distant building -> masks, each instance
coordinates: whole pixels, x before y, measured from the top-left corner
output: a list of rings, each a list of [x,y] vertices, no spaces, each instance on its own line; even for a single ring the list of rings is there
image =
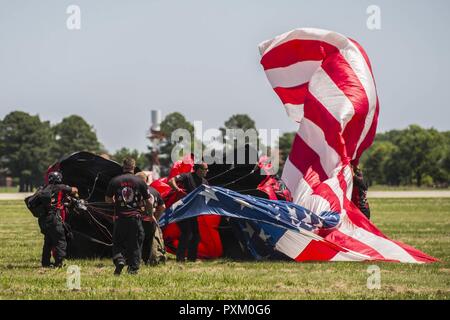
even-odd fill
[[[155,180],[159,178],[161,173],[161,168],[159,159],[160,155],[160,148],[159,144],[164,138],[160,127],[162,116],[161,110],[151,110],[151,125],[148,131],[147,137],[150,141],[150,167],[152,171],[152,178]]]

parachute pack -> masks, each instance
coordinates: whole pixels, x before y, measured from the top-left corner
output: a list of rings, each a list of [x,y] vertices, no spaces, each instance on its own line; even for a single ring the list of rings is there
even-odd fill
[[[39,187],[36,192],[32,195],[24,199],[25,203],[27,207],[33,215],[34,217],[38,218],[46,214],[47,210],[51,202],[52,192],[50,188]]]

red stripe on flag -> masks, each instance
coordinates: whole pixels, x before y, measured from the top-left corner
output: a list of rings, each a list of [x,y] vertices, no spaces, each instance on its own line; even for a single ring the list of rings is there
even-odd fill
[[[359,161],[359,159],[364,151],[371,146],[375,137],[378,120],[379,110],[379,102],[377,97],[377,102],[374,117],[370,128],[366,136],[360,145],[357,151],[355,158],[355,164],[357,165]]]
[[[350,220],[354,225],[372,233],[378,236],[385,238],[388,238],[378,229],[377,229],[373,223],[365,217],[363,213],[359,210],[355,204],[345,197],[344,200],[344,206],[347,212],[347,215]]]
[[[385,236],[371,221],[367,219],[353,203],[345,198],[346,202],[344,205],[347,210],[347,215],[350,220],[354,225],[372,233],[378,236],[386,239],[395,243],[401,247],[406,251],[418,261],[423,262],[433,262],[438,260],[412,247],[397,241],[394,241]]]
[[[326,141],[330,147],[332,147],[341,158],[341,160],[347,157],[345,146],[345,142],[342,137],[341,133],[342,129],[340,124],[334,116],[308,91],[306,98],[306,101],[304,105],[304,117],[310,120],[319,127],[324,133]]]
[[[309,183],[312,188],[316,187],[320,182],[326,180],[328,177],[322,167],[320,163],[320,158],[316,152],[308,146],[302,138],[296,133],[289,158],[289,159],[295,167],[301,171],[305,179]]]
[[[352,68],[341,54],[334,54],[323,62],[322,67],[324,70],[338,87],[352,103],[355,110],[355,112],[352,118],[348,123],[344,131],[343,136],[345,140],[348,155],[353,155],[362,132],[364,128],[364,122],[369,109],[369,102],[365,90],[358,77],[354,72]]]
[[[369,246],[337,230],[333,230],[325,239],[331,242],[335,243],[348,249],[368,256],[374,259],[385,260],[385,259],[380,253]]]
[[[265,53],[261,60],[261,63],[265,70],[289,66],[298,62],[307,61],[320,61],[324,59],[327,54],[338,51],[337,48],[325,42],[316,40],[304,40],[296,39],[288,41],[277,46]]]
[[[289,156],[289,159],[296,168],[303,174],[303,178],[313,190],[313,194],[321,196],[324,200],[328,202],[331,210],[341,211],[341,207],[339,199],[331,187],[323,182],[329,178],[323,169],[319,157],[316,152],[309,147],[300,136],[296,135],[293,143],[291,152]]]
[[[440,260],[431,256],[428,255],[410,246],[403,243],[397,241],[391,240],[391,241],[395,243],[401,247],[411,255],[416,260],[420,262],[430,263],[431,262],[439,262]]]
[[[304,104],[305,98],[308,91],[308,88],[309,82],[308,82],[298,86],[286,88],[282,87],[278,87],[274,88],[274,90],[277,94],[281,100],[283,104],[292,104],[297,105]]]
[[[321,196],[324,200],[328,202],[330,207],[330,211],[334,211],[339,213],[343,210],[341,206],[340,201],[336,194],[333,190],[329,185],[325,183],[320,183],[317,187],[313,189],[313,194],[315,194]]]
[[[295,258],[296,261],[328,261],[332,259],[335,255],[341,251],[337,246],[333,246],[331,243],[312,240],[305,248],[300,254],[300,255]]]

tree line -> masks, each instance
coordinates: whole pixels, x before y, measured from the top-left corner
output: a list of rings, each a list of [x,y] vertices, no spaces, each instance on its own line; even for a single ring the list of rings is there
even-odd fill
[[[21,111],[13,111],[0,120],[0,174],[14,177],[18,184],[20,192],[31,191],[37,186],[43,183],[44,175],[48,167],[63,157],[79,151],[86,151],[105,156],[119,163],[126,157],[130,156],[137,160],[137,166],[144,170],[155,164],[155,149],[149,145],[147,152],[141,152],[135,149],[124,147],[110,155],[99,140],[93,126],[80,116],[73,115],[63,118],[61,122],[53,125],[48,121],[42,121],[38,115],[34,115]],[[188,130],[193,138],[194,126],[181,113],[175,112],[167,115],[161,123],[161,132],[163,137],[158,146],[160,159],[158,165],[161,165],[163,174],[167,173],[171,165],[171,152],[175,144],[170,138],[173,131],[180,128]],[[225,128],[241,128],[246,129],[251,128],[256,129],[254,121],[246,115],[234,115],[224,123]]]
[[[398,186],[401,185],[409,185],[437,187],[448,187],[450,179],[450,131],[440,132],[435,129],[425,129],[417,125],[411,125],[407,128],[402,130],[393,130],[383,133],[377,134],[374,143],[362,156],[361,161],[365,176],[369,184],[377,184]]]
[[[391,130],[384,133],[378,133],[371,147],[365,151],[360,160],[360,167],[363,171],[365,179],[369,185],[388,185],[393,186],[410,185],[434,187],[448,187],[450,180],[450,131],[439,132],[435,129],[426,129],[416,125],[411,125],[407,128],[402,130]],[[291,132],[281,135],[279,142],[280,155],[284,162],[287,158],[292,142],[295,136],[295,132]]]
[[[38,115],[31,115],[25,112],[19,111],[13,111],[0,120],[0,169],[6,174],[18,179],[19,191],[31,191],[33,187],[42,183],[44,174],[49,166],[64,155],[67,155],[76,151],[83,150],[99,153],[104,152],[104,148],[98,140],[95,132],[92,126],[87,123],[81,116],[73,115],[64,118],[59,124],[51,125],[49,121],[42,121]]]
[[[99,154],[103,154],[120,163],[129,155],[137,160],[137,165],[142,169],[150,168],[155,163],[161,166],[163,175],[167,173],[171,165],[171,153],[175,144],[170,138],[173,131],[180,128],[188,130],[194,139],[194,126],[179,112],[169,113],[161,123],[162,138],[157,147],[149,145],[146,153],[124,147],[110,155],[98,139],[94,127],[77,115],[66,116],[61,122],[53,125],[48,121],[42,121],[39,116],[20,111],[13,111],[0,120],[0,171],[17,179],[20,191],[31,191],[33,187],[42,184],[44,174],[49,166],[62,157],[78,151],[87,151]],[[373,144],[362,156],[360,164],[368,184],[395,185],[407,185],[448,187],[450,179],[450,131],[440,132],[434,129],[424,129],[417,125],[412,125],[402,130],[393,130],[383,133],[378,133]],[[226,120],[220,131],[225,132],[226,129],[256,129],[255,121],[245,114],[236,114]],[[280,173],[290,151],[296,132],[288,132],[281,135],[277,147],[280,154]],[[155,161],[155,152],[159,153],[159,160]]]

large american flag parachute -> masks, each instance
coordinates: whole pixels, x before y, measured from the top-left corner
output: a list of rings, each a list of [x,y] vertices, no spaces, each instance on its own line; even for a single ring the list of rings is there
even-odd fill
[[[317,237],[293,232],[286,233],[277,243],[278,249],[297,261],[319,260],[326,261],[352,261],[375,260],[417,263],[432,262],[437,260],[413,248],[388,238],[369,221],[351,201],[353,177],[351,164],[357,164],[362,153],[372,144],[376,131],[379,109],[378,97],[371,65],[367,55],[364,50],[357,42],[338,33],[320,29],[303,28],[290,31],[260,44],[261,62],[270,84],[283,103],[289,117],[300,124],[290,154],[285,164],[282,177],[292,194],[294,202],[313,212],[339,212],[341,219],[337,228],[319,230]]]

